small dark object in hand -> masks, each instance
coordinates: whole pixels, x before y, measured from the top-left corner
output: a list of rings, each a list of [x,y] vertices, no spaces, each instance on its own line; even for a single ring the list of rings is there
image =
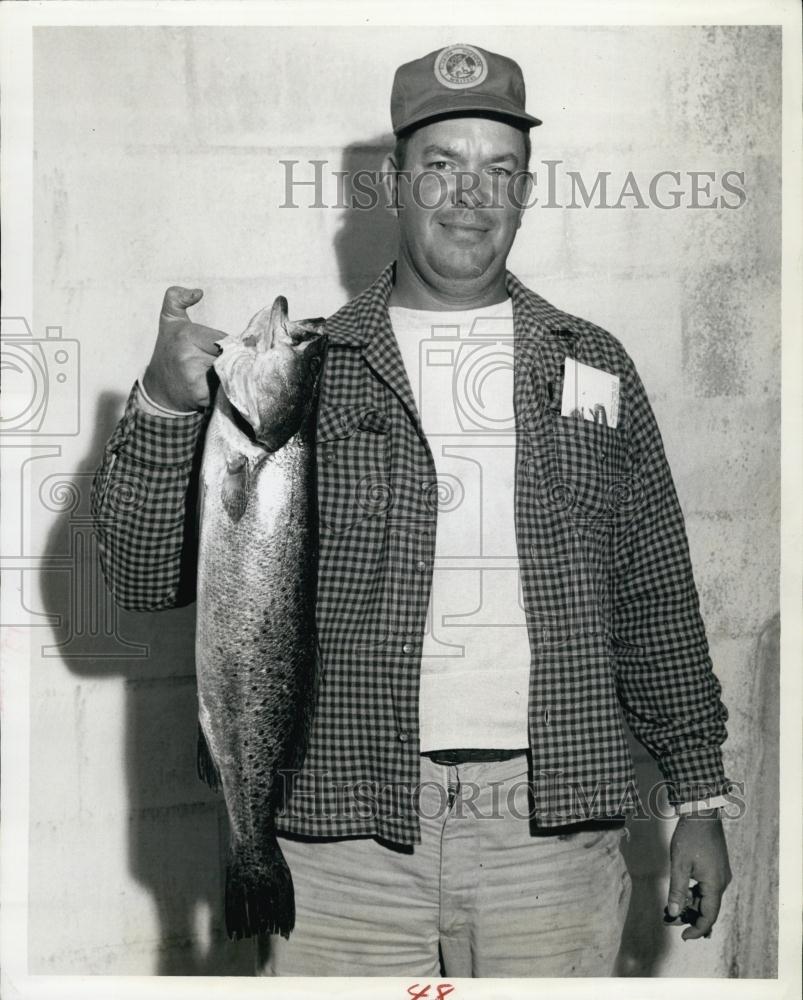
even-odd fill
[[[664,914],[663,919],[666,924],[686,924],[695,925],[700,916],[700,911],[699,907],[694,905],[702,898],[702,893],[697,882],[690,889],[691,902],[687,906],[682,909],[678,915],[674,917],[669,914],[668,907],[664,907]]]

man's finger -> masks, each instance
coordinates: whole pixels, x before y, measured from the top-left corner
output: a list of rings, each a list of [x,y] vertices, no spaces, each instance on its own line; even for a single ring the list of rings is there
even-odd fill
[[[685,940],[697,939],[707,935],[710,931],[718,916],[721,906],[722,892],[701,886],[702,894],[698,905],[700,914],[695,925],[687,927],[680,936]]]
[[[166,291],[163,302],[162,311],[164,316],[172,318],[186,318],[186,309],[200,301],[203,295],[203,291],[197,288],[193,289],[188,289],[181,286],[171,286]]]

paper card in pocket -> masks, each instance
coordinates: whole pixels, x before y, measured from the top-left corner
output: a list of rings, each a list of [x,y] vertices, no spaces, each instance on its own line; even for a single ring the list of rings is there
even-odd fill
[[[620,376],[582,363],[567,356],[565,363],[561,411],[561,415],[569,417],[579,415],[587,420],[615,428],[618,422],[620,387]]]

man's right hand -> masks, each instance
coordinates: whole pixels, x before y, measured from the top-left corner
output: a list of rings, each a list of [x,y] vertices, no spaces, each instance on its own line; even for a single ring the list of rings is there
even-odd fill
[[[204,294],[202,290],[172,286],[166,291],[160,316],[158,337],[143,379],[145,390],[154,402],[176,411],[202,410],[210,405],[210,369],[219,352],[215,342],[226,336],[224,332],[192,322],[187,313],[187,308],[198,303]]]

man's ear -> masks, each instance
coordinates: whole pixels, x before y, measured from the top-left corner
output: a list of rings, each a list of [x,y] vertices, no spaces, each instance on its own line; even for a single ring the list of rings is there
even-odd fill
[[[382,182],[386,195],[386,202],[385,207],[398,218],[398,167],[391,153],[388,153],[384,158],[381,167],[381,172]]]

